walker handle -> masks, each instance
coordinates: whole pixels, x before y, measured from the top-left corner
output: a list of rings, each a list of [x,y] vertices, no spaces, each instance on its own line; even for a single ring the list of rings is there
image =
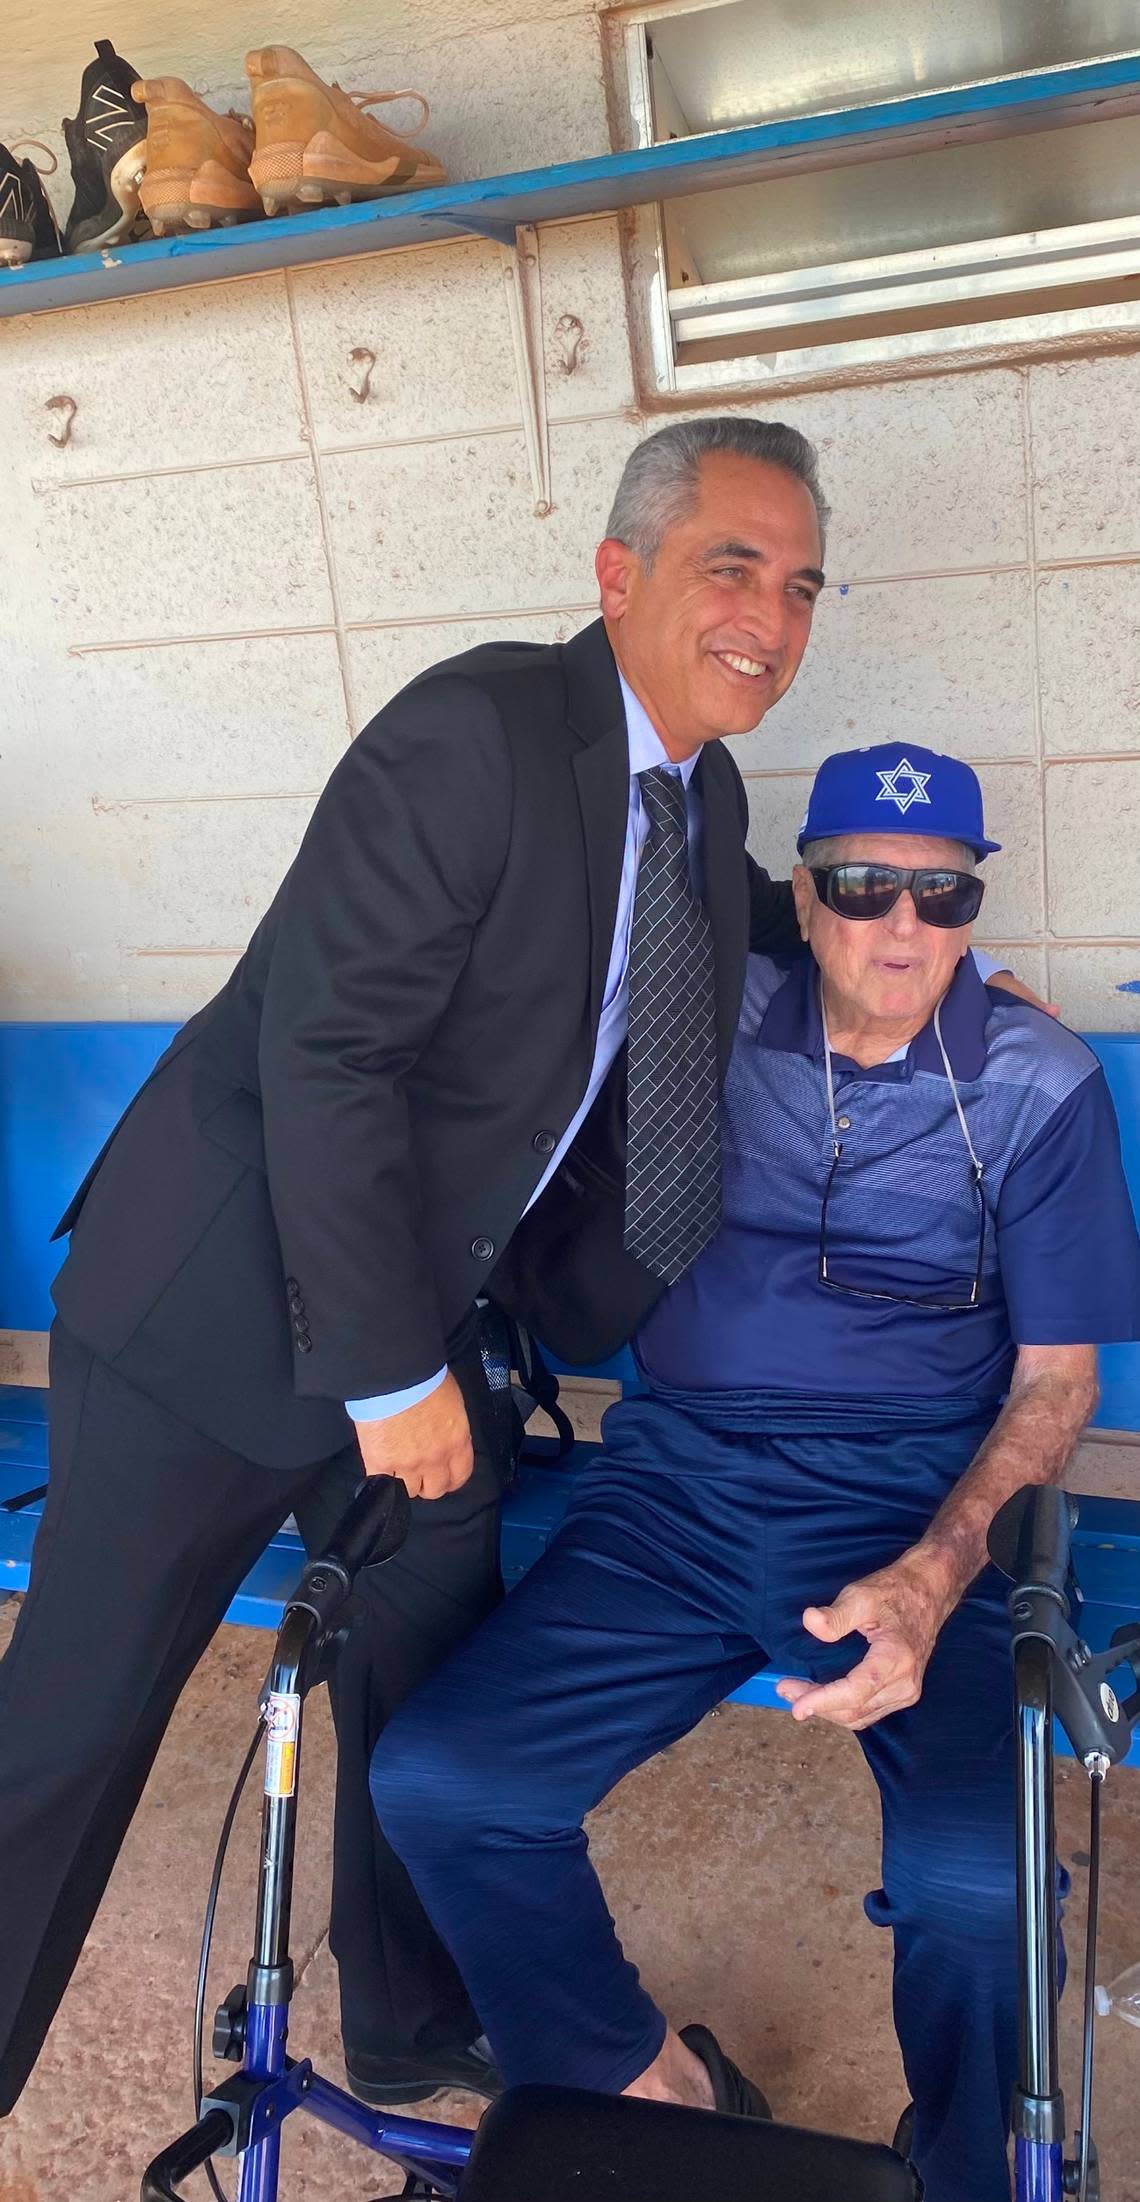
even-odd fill
[[[410,1501],[406,1485],[397,1478],[379,1475],[364,1479],[319,1555],[309,1560],[298,1584],[284,1605],[285,1616],[301,1613],[310,1615],[324,1638],[340,1623],[357,1572],[366,1565],[377,1565],[392,1558],[404,1542],[410,1522]]]
[[[378,1565],[395,1555],[407,1536],[410,1518],[410,1503],[406,1485],[396,1477],[376,1475],[365,1478],[336,1526],[322,1553],[309,1564],[339,1567],[350,1580],[365,1565]]]
[[[1068,1616],[1072,1534],[1077,1515],[1076,1503],[1055,1485],[1024,1485],[995,1515],[986,1540],[991,1560],[1020,1592],[1044,1591],[1057,1599]]]
[[[213,2109],[154,2159],[143,2174],[140,2202],[179,2202],[179,2191],[186,2179],[216,2153],[223,2152],[233,2139],[234,2121],[223,2109]]]

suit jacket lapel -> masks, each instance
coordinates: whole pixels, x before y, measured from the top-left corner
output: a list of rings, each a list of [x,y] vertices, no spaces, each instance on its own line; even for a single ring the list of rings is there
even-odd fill
[[[602,622],[598,620],[565,648],[570,723],[583,743],[572,762],[582,819],[590,911],[590,968],[589,1013],[591,1031],[596,1032],[600,1018],[616,920],[629,811],[629,749],[623,701],[614,661]]]
[[[741,793],[735,768],[719,742],[704,749],[697,773],[703,805],[704,898],[712,930],[716,975],[716,1014],[718,1059],[722,1077],[732,1050],[742,999],[749,931],[749,897],[741,814]]]

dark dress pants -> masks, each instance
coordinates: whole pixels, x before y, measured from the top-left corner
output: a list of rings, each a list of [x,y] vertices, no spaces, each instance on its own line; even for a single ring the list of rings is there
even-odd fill
[[[362,1472],[355,1444],[333,1460],[290,1473],[255,1465],[200,1434],[123,1379],[57,1324],[52,1337],[49,1492],[36,1542],[30,1584],[0,1678],[0,2116],[17,2100],[72,1973],[177,1698],[242,1580],[285,1517],[295,1509],[317,1542],[337,1517]],[[388,1714],[483,1615],[499,1596],[496,1523],[503,1457],[476,1343],[470,1341],[452,1362],[472,1417],[477,1467],[464,1490],[438,1502],[415,1502],[410,1537],[397,1559],[361,1577],[364,1607],[334,1685],[338,1770],[332,1941],[340,1962],[344,2029],[349,2047],[380,2055],[469,2042],[480,2029],[457,1975],[371,1814],[367,1787],[369,1755]]]

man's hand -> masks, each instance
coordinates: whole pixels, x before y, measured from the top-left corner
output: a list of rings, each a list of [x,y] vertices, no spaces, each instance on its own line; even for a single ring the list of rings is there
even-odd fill
[[[1046,1002],[1026,983],[1007,970],[996,971],[989,983],[1042,1010],[1047,1014],[1058,1019],[1061,1014],[1059,1005]]]
[[[449,1370],[441,1384],[423,1400],[386,1419],[354,1424],[366,1474],[392,1476],[404,1481],[411,1497],[438,1498],[461,1487],[473,1473],[474,1458],[470,1427],[460,1387]]]
[[[927,1665],[940,1630],[957,1599],[942,1571],[921,1557],[915,1549],[875,1574],[845,1587],[830,1607],[805,1609],[803,1626],[820,1641],[833,1644],[852,1631],[864,1635],[870,1647],[865,1657],[844,1678],[826,1685],[791,1679],[778,1684],[778,1693],[791,1705],[797,1720],[820,1717],[855,1732],[919,1701]]]

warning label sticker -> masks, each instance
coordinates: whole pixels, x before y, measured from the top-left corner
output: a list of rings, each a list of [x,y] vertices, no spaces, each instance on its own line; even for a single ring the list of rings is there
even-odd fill
[[[283,1798],[295,1794],[297,1750],[300,1726],[300,1696],[294,1693],[270,1693],[267,1706],[267,1748],[264,1785],[264,1793],[269,1796]]]

